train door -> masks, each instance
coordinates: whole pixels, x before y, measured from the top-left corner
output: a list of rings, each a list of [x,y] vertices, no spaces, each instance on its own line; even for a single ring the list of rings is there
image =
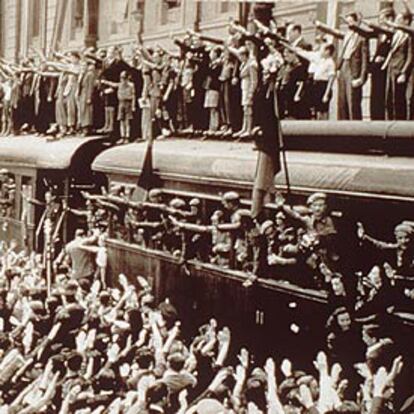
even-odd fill
[[[316,353],[324,344],[324,325],[326,320],[325,311],[325,304],[312,299],[296,296],[291,292],[287,293],[264,286],[256,286],[253,304],[254,329],[252,335],[253,340],[252,346],[261,364],[267,356],[272,356],[278,360],[286,357],[296,361],[304,367],[312,362],[307,360],[302,356]],[[303,351],[306,346],[306,352]]]

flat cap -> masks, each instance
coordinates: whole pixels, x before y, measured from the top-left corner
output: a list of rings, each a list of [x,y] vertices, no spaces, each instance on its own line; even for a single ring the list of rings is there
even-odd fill
[[[196,407],[196,412],[199,414],[222,414],[226,412],[226,410],[224,406],[218,401],[214,399],[207,399],[207,398],[200,401],[199,401]]]
[[[408,235],[412,235],[413,231],[413,228],[407,224],[401,223],[395,227],[394,232],[395,234],[400,233],[402,233]]]
[[[185,207],[186,205],[186,203],[183,199],[179,198],[174,198],[169,202],[169,206],[176,209],[180,209]]]
[[[233,191],[230,191],[223,194],[222,199],[225,201],[236,201],[240,200],[240,196],[237,192]]]
[[[157,188],[153,188],[155,189],[151,189],[148,194],[150,198],[151,197],[157,197],[162,195],[162,190]]]
[[[199,206],[201,202],[199,198],[192,198],[189,203],[190,206]]]
[[[266,220],[266,221],[262,223],[260,230],[261,234],[265,234],[265,232],[269,229],[276,226],[275,225],[272,220]]]
[[[327,197],[328,196],[324,193],[318,192],[310,195],[307,200],[307,205],[310,205],[317,201],[321,200],[326,201]]]

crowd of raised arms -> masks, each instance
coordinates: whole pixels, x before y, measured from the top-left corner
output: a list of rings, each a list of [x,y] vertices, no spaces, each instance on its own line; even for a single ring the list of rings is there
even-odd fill
[[[356,324],[354,310],[339,300],[327,324],[325,344],[317,355],[309,355],[309,363],[314,358],[314,368],[306,370],[280,355],[270,355],[263,363],[246,349],[234,349],[231,329],[212,318],[191,335],[184,336],[185,318],[181,321],[172,299],[165,298],[158,305],[145,278],[134,275],[119,275],[116,287],[108,284],[105,275],[106,260],[105,233],[95,228],[90,235],[78,228],[75,239],[65,246],[66,259],[55,263],[55,278],[51,287],[46,284],[46,271],[42,255],[18,250],[15,241],[0,244],[0,412],[5,414],[72,413],[150,414],[161,413],[227,414],[234,413],[395,413],[412,412],[411,382],[413,372],[410,364],[404,364],[409,355],[400,355],[398,342],[384,330],[378,320]],[[361,304],[369,304],[376,286],[381,293],[381,280],[378,275],[370,277],[370,293],[362,298]],[[276,327],[275,335],[268,341],[279,341]]]
[[[0,102],[2,135],[35,132],[42,135],[47,134],[53,139],[67,135],[99,133],[112,134],[123,142],[139,137],[147,140],[153,134],[187,134],[191,136],[222,137],[242,139],[254,136],[259,107],[262,99],[274,99],[274,112],[282,119],[327,119],[335,78],[338,86],[338,119],[362,120],[362,88],[371,78],[370,119],[408,120],[414,118],[414,82],[412,13],[405,1],[405,9],[397,12],[391,7],[380,10],[378,22],[366,21],[357,12],[350,12],[343,19],[347,30],[343,32],[315,21],[316,37],[312,46],[303,39],[301,24],[276,22],[271,15],[271,9],[256,13],[245,28],[236,21],[230,21],[228,39],[216,39],[191,31],[182,39],[174,38],[175,50],[166,50],[160,46],[148,48],[140,44],[124,59],[122,47],[111,47],[107,50],[92,48],[64,53],[52,51],[47,56],[37,49],[19,63],[0,60]],[[369,39],[377,39],[374,53],[369,52]]]

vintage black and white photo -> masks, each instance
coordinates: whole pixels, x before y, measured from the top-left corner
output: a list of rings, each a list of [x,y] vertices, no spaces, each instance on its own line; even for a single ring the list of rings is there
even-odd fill
[[[357,414],[414,414],[414,0],[0,0],[0,414]]]

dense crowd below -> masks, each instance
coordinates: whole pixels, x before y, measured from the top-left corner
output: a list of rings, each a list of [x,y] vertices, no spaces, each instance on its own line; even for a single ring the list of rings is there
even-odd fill
[[[231,327],[221,326],[218,320],[210,319],[188,338],[182,335],[185,318],[181,320],[172,299],[155,300],[150,284],[141,276],[127,279],[125,275],[119,275],[116,286],[109,286],[102,270],[105,266],[105,234],[96,229],[89,237],[79,228],[75,239],[66,246],[67,261],[56,266],[55,278],[50,287],[42,255],[19,250],[13,241],[8,245],[2,241],[0,248],[0,280],[1,284],[0,319],[1,324],[0,345],[0,409],[2,413],[113,413],[199,413],[356,413],[411,412],[410,390],[398,383],[399,377],[411,378],[413,367],[404,365],[405,357],[400,356],[394,338],[384,337],[380,326],[370,323],[362,326],[356,323],[352,312],[341,306],[333,312],[327,323],[325,346],[315,357],[314,369],[305,372],[292,361],[273,355],[268,357],[262,365],[247,349],[233,349]],[[283,333],[268,340],[283,340]]]
[[[56,139],[66,135],[100,133],[110,134],[124,142],[139,138],[147,139],[155,135],[182,135],[242,139],[255,136],[261,113],[257,110],[270,102],[276,117],[283,119],[328,119],[334,84],[337,83],[337,106],[339,119],[362,120],[362,88],[371,78],[370,119],[413,120],[413,84],[414,80],[412,12],[405,1],[405,8],[399,12],[388,6],[380,10],[377,23],[364,19],[356,12],[349,12],[343,19],[346,29],[345,33],[320,22],[315,23],[315,37],[312,45],[302,36],[302,26],[294,22],[275,21],[271,12],[272,4],[258,4],[246,27],[235,21],[229,22],[229,36],[225,39],[217,39],[189,30],[184,38],[173,38],[176,50],[167,50],[159,46],[149,48],[139,43],[130,56],[123,56],[122,46],[103,49],[92,48],[64,53],[53,51],[47,54],[40,50],[34,50],[18,63],[0,60],[0,95],[1,135],[35,132]],[[375,50],[370,53],[369,46],[371,39],[376,39]]]

